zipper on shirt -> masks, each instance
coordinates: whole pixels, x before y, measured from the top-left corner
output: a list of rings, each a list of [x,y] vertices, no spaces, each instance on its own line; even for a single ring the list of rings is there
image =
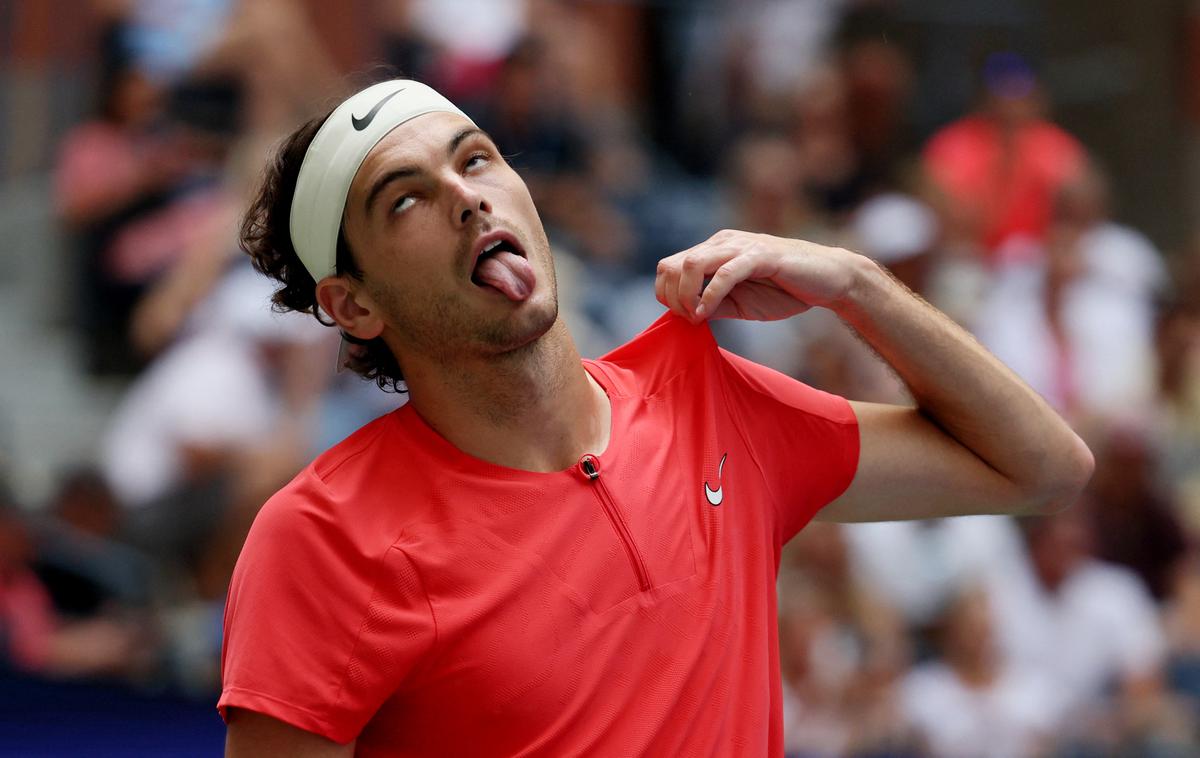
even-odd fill
[[[592,490],[624,546],[642,592],[649,590],[651,585],[646,567],[633,539],[632,535],[601,476],[599,460],[594,455],[585,455],[579,460],[578,469],[592,486]]]

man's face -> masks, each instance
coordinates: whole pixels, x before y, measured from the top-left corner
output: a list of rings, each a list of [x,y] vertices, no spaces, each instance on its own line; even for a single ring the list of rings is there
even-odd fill
[[[494,356],[525,346],[542,336],[557,318],[556,282],[545,231],[524,182],[507,164],[490,138],[463,118],[451,113],[430,113],[401,124],[372,149],[358,171],[348,194],[344,219],[346,237],[364,276],[357,288],[384,322],[383,335],[402,363],[419,355],[443,363],[456,358]]]

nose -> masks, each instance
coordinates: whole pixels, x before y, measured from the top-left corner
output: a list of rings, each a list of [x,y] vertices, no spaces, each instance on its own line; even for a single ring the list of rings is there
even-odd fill
[[[467,181],[464,177],[456,176],[452,181],[452,222],[459,227],[463,227],[470,223],[473,215],[481,213],[490,213],[492,209],[489,203],[476,186]]]

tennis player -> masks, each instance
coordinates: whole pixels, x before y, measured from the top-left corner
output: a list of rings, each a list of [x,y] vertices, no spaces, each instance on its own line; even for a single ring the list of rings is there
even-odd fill
[[[554,267],[547,238],[526,187],[489,137],[440,94],[416,81],[392,80],[367,88],[293,134],[277,154],[243,229],[244,243],[259,269],[280,281],[276,302],[299,311],[323,310],[358,347],[349,364],[383,384],[405,381],[412,399],[319,457],[261,508],[240,557],[227,600],[220,712],[227,721],[229,756],[782,756],[775,578],[782,546],[810,520],[858,521],[1046,511],[1070,504],[1089,477],[1093,459],[1084,444],[1040,398],[960,329],[859,254],[800,241],[726,230],[659,263],[656,288],[667,312],[641,335],[598,361],[582,360],[558,314]],[[717,348],[707,323],[711,318],[783,319],[815,307],[829,308],[854,328],[906,381],[917,407],[862,404],[826,394]]]

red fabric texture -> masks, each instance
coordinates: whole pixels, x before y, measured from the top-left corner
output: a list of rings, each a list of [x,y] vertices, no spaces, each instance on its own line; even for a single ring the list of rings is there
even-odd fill
[[[359,756],[663,755],[783,756],[775,588],[781,545],[849,485],[858,463],[858,429],[850,404],[718,349],[709,329],[666,315],[633,341],[585,367],[607,392],[612,404],[611,444],[587,463],[554,474],[517,471],[468,457],[430,429],[409,405],[368,425],[317,460],[264,506],[251,531],[235,571],[226,611],[221,714],[230,706],[256,710],[342,743],[356,738]]]

